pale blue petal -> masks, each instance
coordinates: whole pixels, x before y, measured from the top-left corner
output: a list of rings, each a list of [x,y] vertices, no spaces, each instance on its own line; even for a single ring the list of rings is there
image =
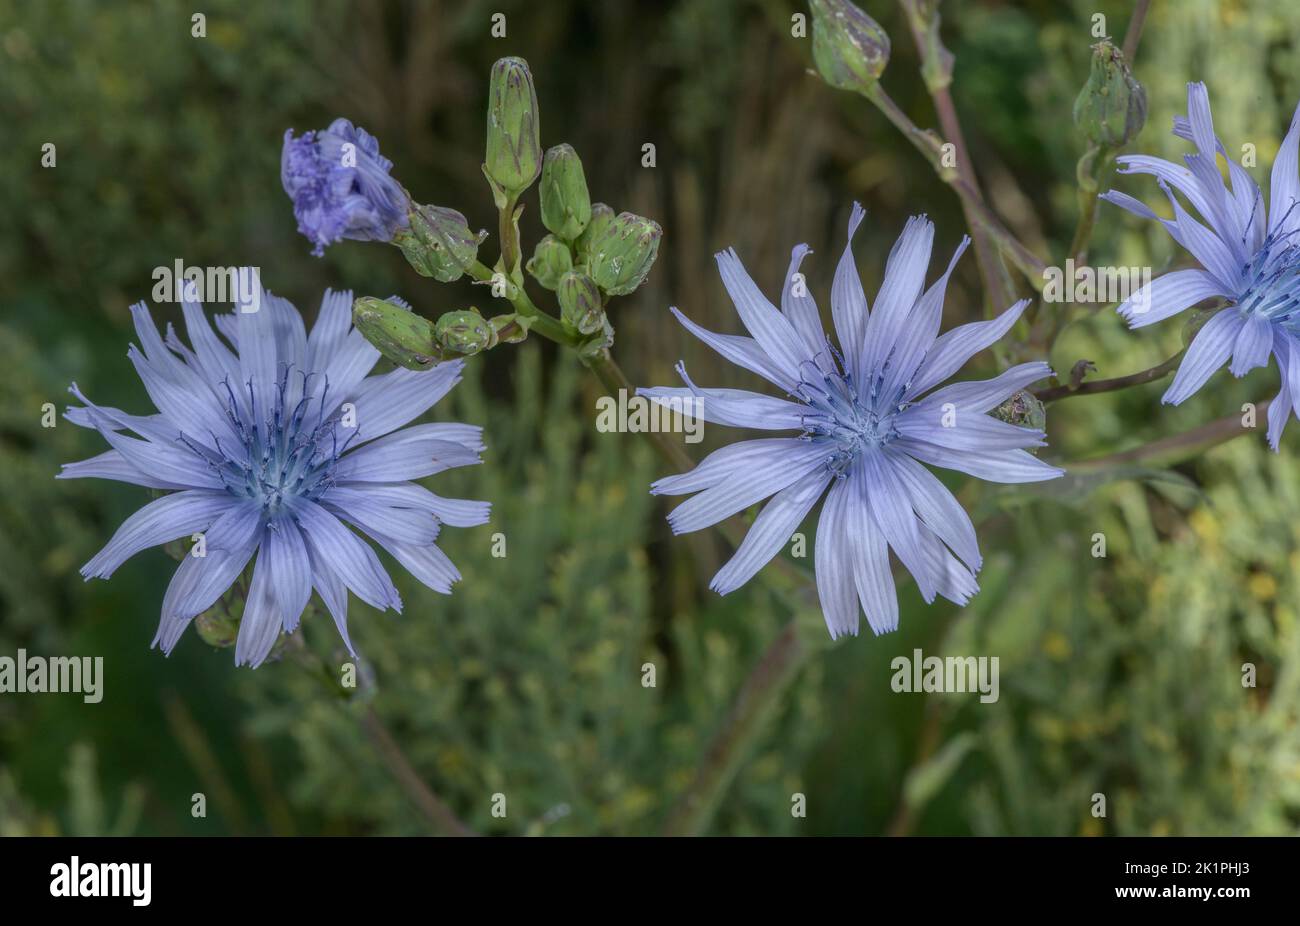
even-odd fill
[[[1007,370],[998,376],[987,380],[956,383],[943,387],[928,395],[913,407],[941,407],[946,404],[954,405],[959,415],[963,412],[985,413],[991,410],[1031,384],[1054,375],[1047,363],[1036,361],[1018,365]]]
[[[799,293],[795,292],[796,276],[799,272],[804,257],[812,251],[805,243],[793,247],[781,298],[781,310],[801,339],[804,350],[808,356],[816,358],[826,351],[827,339],[822,325],[818,308],[805,277],[800,277]]]
[[[711,453],[694,468],[686,473],[662,478],[651,484],[651,495],[678,495],[691,493],[716,486],[729,479],[740,478],[748,471],[779,465],[791,453],[808,444],[802,438],[761,438],[728,445]]]
[[[799,447],[792,448],[779,465],[752,470],[703,491],[681,504],[669,514],[668,520],[675,535],[708,527],[766,498],[807,475],[824,464],[828,455],[826,448],[811,442],[805,442]]]
[[[973,570],[978,570],[982,564],[976,532],[970,517],[954,496],[935,475],[905,453],[887,447],[884,452],[892,462],[896,473],[904,486],[911,505],[918,517]]]
[[[848,506],[857,502],[854,488],[848,479],[837,479],[828,493],[820,515],[814,542],[816,584],[824,618],[832,640],[847,635],[857,635],[859,627],[859,602],[856,587],[853,542],[848,532]]]
[[[871,512],[860,470],[856,470],[848,477],[850,494],[847,504],[847,532],[853,564],[854,579],[861,605],[872,631],[877,635],[898,629],[899,616],[896,589],[890,565],[888,544]]]
[[[1062,476],[1065,471],[1045,463],[1026,451],[1018,449],[997,451],[959,451],[922,441],[901,438],[891,443],[892,447],[930,465],[965,473],[987,481],[1010,484],[1044,481]]]
[[[1210,298],[1227,296],[1226,288],[1208,272],[1196,269],[1188,269],[1163,274],[1133,293],[1130,298],[1117,308],[1117,312],[1134,329],[1147,326],[1175,315],[1196,304]]]
[[[848,238],[845,249],[834,274],[831,292],[832,319],[838,337],[846,368],[856,383],[863,379],[863,353],[865,333],[869,317],[868,305],[852,252],[853,237],[865,216],[865,210],[855,201],[848,224]]]
[[[293,516],[297,519],[309,547],[322,565],[334,571],[355,595],[380,611],[390,607],[401,612],[401,599],[386,572],[372,549],[346,527],[332,514],[313,502],[299,498],[293,509]]]
[[[228,492],[196,489],[174,493],[152,501],[129,517],[118,529],[105,547],[79,570],[84,578],[109,578],[117,568],[137,553],[208,529],[217,518],[237,503]]]
[[[732,557],[713,578],[710,588],[723,596],[743,585],[780,551],[815,503],[821,496],[833,476],[823,468],[801,478],[776,494],[763,508]]]
[[[888,544],[915,579],[924,600],[928,603],[933,601],[938,591],[934,577],[930,574],[920,541],[917,520],[913,512],[905,490],[889,459],[879,451],[870,451],[863,454],[857,462],[857,483],[876,523]]]
[[[420,371],[398,368],[386,374],[367,378],[356,391],[354,400],[358,442],[365,442],[385,435],[408,424],[433,406],[461,381],[465,361],[456,360],[439,364],[429,371]]]
[[[992,345],[1010,330],[1029,304],[1029,300],[1020,300],[994,319],[960,325],[940,336],[926,354],[908,388],[905,398],[911,399],[922,394],[950,377],[976,353]]]
[[[274,595],[284,630],[291,633],[295,630],[311,596],[312,586],[312,568],[304,539],[297,525],[290,517],[282,516],[269,522],[262,545],[261,557],[265,558]]]
[[[874,383],[874,374],[878,375],[902,334],[923,287],[933,245],[934,225],[924,216],[911,216],[891,250],[886,265],[882,284],[875,299],[875,307],[866,325],[863,361],[864,376],[857,382],[859,393],[864,396],[869,394]]]
[[[811,355],[802,350],[796,334],[789,321],[763,295],[747,272],[733,249],[715,255],[722,281],[746,328],[784,376],[792,383],[800,379],[799,367],[806,360],[811,359]]]
[[[727,360],[764,378],[788,392],[795,390],[796,383],[765,353],[756,340],[745,336],[727,335],[712,332],[694,323],[674,307],[670,307],[670,311],[684,327]]]
[[[1161,399],[1164,404],[1179,405],[1202,387],[1208,378],[1228,361],[1244,320],[1236,309],[1231,307],[1222,310],[1208,320],[1194,337],[1172,383]]]

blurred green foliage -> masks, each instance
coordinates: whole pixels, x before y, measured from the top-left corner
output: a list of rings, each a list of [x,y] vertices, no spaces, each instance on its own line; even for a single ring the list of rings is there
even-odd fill
[[[257,263],[267,284],[309,311],[326,285],[407,297],[430,318],[482,298],[467,281],[439,288],[410,272],[394,248],[349,243],[313,260],[278,185],[280,137],[345,115],[375,133],[415,198],[464,211],[474,229],[495,224],[480,168],[488,67],[501,54],[526,56],[538,83],[544,146],[569,141],[583,158],[593,199],[659,220],[666,237],[648,283],[616,310],[616,354],[637,383],[669,383],[679,357],[707,385],[754,385],[666,322],[670,303],[713,330],[737,330],[708,255],[734,244],[766,291],[775,292],[796,241],[817,251],[804,266],[824,309],[852,198],[870,209],[856,249],[869,296],[904,217],[929,212],[945,256],[964,232],[958,202],[870,105],[810,77],[807,42],[790,35],[797,4],[780,0],[675,0],[666,4],[477,2],[207,4],[207,38],[190,37],[192,9],[172,0],[140,4],[0,1],[0,208],[0,459],[7,487],[0,505],[0,649],[105,655],[105,702],[0,694],[0,833],[426,833],[429,828],[362,727],[372,708],[422,779],[468,824],[487,833],[651,833],[664,822],[746,674],[789,616],[789,603],[758,582],[720,600],[704,587],[728,552],[716,534],[672,538],[645,486],[666,468],[637,437],[594,431],[594,387],[572,360],[534,343],[474,359],[466,380],[434,416],[485,424],[487,464],[434,480],[436,491],[494,501],[492,524],[443,536],[465,579],[448,598],[418,588],[395,569],[407,607],[400,617],[351,606],[364,690],[348,700],[294,657],[249,673],[189,635],[169,660],[147,649],[172,564],[161,551],[139,555],[107,583],[83,584],[75,571],[144,498],[131,486],[53,481],[58,463],[100,452],[94,435],[40,420],[73,379],[104,403],[142,412],[147,400],[126,367],[127,305],[148,295],[155,265]],[[1156,475],[1121,470],[1071,491],[1009,492],[952,479],[982,521],[983,590],[967,609],[925,605],[905,586],[898,634],[849,640],[812,656],[730,785],[709,833],[1294,833],[1299,825],[1296,518],[1295,424],[1278,457],[1267,452],[1261,431]],[[1061,255],[1075,222],[1074,164],[1082,148],[1068,113],[1086,74],[1094,12],[1121,39],[1127,2],[944,2],[944,39],[956,55],[954,94],[987,196],[1020,238],[1040,253]],[[1174,158],[1186,147],[1167,132],[1190,80],[1206,80],[1228,151],[1255,144],[1262,184],[1300,92],[1300,9],[1287,0],[1156,0],[1136,60],[1151,112],[1134,148]],[[1051,457],[1091,458],[1180,432],[1273,395],[1277,374],[1260,370],[1240,382],[1224,375],[1179,409],[1159,405],[1160,384],[1050,406]],[[1060,371],[1091,358],[1104,378],[1147,368],[1180,347],[1179,322],[1132,334],[1104,310],[1068,328],[1050,359]],[[1000,701],[891,692],[890,659],[923,652],[1000,655]],[[1180,258],[1159,229],[1102,205],[1092,260],[1161,269]],[[894,38],[885,86],[921,126],[936,122],[898,6],[874,0],[864,4]],[[978,278],[969,256],[950,287],[946,326],[979,312]],[[305,651],[336,672],[344,661],[331,626],[316,616],[304,625]],[[1107,181],[1155,205],[1154,185],[1123,176]],[[489,14],[507,13],[508,38],[490,38]],[[543,233],[533,207],[522,223],[530,247]],[[57,145],[57,168],[39,167],[43,144]],[[807,819],[791,816],[793,794],[807,794]],[[190,816],[197,792],[208,797],[208,818]],[[506,795],[508,816],[492,816],[492,794]],[[656,144],[656,167],[641,167],[644,143]],[[1243,663],[1257,667],[1256,688],[1242,687]],[[1094,793],[1107,796],[1107,817],[1092,816]],[[506,534],[507,556],[492,556],[494,533]],[[983,356],[968,378],[997,372]],[[696,456],[725,438],[713,428]]]

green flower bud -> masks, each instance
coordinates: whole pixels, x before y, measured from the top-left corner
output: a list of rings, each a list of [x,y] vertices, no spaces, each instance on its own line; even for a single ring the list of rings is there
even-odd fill
[[[597,203],[592,206],[590,219],[586,227],[575,243],[580,262],[584,262],[589,258],[591,251],[591,244],[608,226],[616,217],[611,207],[603,203]]]
[[[600,288],[610,295],[629,295],[643,282],[655,260],[662,230],[657,222],[626,212],[620,214],[608,223],[598,237],[592,241],[588,267],[590,275]]]
[[[604,322],[604,314],[601,295],[596,283],[585,274],[574,271],[570,271],[562,276],[557,287],[557,299],[561,309],[561,318],[563,322],[584,335],[592,334],[600,330]]]
[[[860,92],[868,91],[874,86],[887,65],[891,49],[889,37],[879,24],[856,6],[846,0],[810,0],[813,17],[813,56],[816,67],[822,78],[832,87]]]
[[[561,277],[572,268],[572,260],[569,248],[563,241],[553,235],[546,235],[536,246],[533,256],[526,264],[526,269],[544,288],[554,291]]]
[[[495,346],[497,342],[497,336],[492,325],[480,315],[476,309],[465,311],[456,311],[447,313],[441,316],[434,327],[435,336],[439,344],[448,353],[464,355],[472,355]]]
[[[575,150],[567,143],[548,149],[545,155],[540,184],[541,215],[543,223],[548,230],[566,241],[572,241],[580,235],[591,219],[592,209],[582,164]]]
[[[497,61],[492,68],[489,93],[485,171],[491,181],[507,193],[517,197],[537,179],[542,166],[542,151],[540,146],[538,105],[532,77],[526,61],[517,57],[506,57]]]
[[[362,334],[386,358],[403,367],[415,370],[426,370],[443,357],[435,342],[433,327],[428,320],[401,306],[372,297],[360,297],[353,302],[353,323]]]
[[[475,260],[482,236],[471,231],[464,216],[455,210],[435,206],[413,205],[408,214],[410,227],[398,232],[393,239],[413,268],[423,276],[431,277],[441,282],[453,282],[462,276],[466,268]]]
[[[227,594],[206,611],[196,617],[194,623],[197,633],[206,644],[215,648],[225,648],[235,644],[244,610],[243,596]]]
[[[992,416],[997,419],[1018,426],[1042,430],[1046,428],[1046,411],[1043,402],[1028,391],[1023,390],[1016,393],[992,411]]]
[[[1145,89],[1132,75],[1120,49],[1105,39],[1093,47],[1090,77],[1076,99],[1073,111],[1074,122],[1092,143],[1109,147],[1121,147],[1137,134],[1145,123],[1147,108]]]

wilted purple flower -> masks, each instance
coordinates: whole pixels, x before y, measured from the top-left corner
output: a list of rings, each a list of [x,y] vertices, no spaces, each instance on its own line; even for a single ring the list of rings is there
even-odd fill
[[[322,256],[325,247],[342,239],[390,241],[397,231],[408,226],[409,195],[389,173],[393,163],[380,155],[377,139],[345,118],[338,118],[324,131],[309,131],[294,139],[292,129],[286,130],[282,152],[281,176],[284,189],[292,200],[299,231],[314,243],[313,255]]]
[[[140,417],[91,403],[73,383],[70,390],[85,406],[68,408],[67,419],[100,432],[113,448],[91,459],[65,465],[59,478],[105,478],[169,492],[130,516],[102,551],[82,568],[82,576],[108,578],[126,559],[147,548],[203,532],[205,555],[187,554],[166,591],[155,644],[169,654],[190,620],[212,606],[257,555],[236,645],[235,663],[257,666],[266,658],[281,631],[293,632],[315,588],[350,650],[346,619],[348,589],[374,608],[402,608],[398,593],[373,550],[344,525],[345,520],[375,541],[426,586],[447,594],[460,573],[435,544],[442,523],[467,527],[487,521],[489,503],[443,498],[410,481],[480,461],[481,428],[455,423],[408,425],[459,383],[462,362],[443,363],[427,373],[402,369],[367,377],[380,355],[350,324],[351,294],[327,291],[310,336],[293,304],[263,292],[258,310],[217,316],[217,336],[197,303],[183,304],[189,347],[169,328],[160,336],[144,303],[131,307],[142,350],[133,345],[127,353],[159,413]]]
[[[665,405],[697,400],[703,420],[736,427],[802,431],[802,435],[742,441],[712,453],[690,472],[654,482],[653,494],[698,493],[668,515],[674,534],[706,528],[772,495],[737,551],[712,580],[711,588],[724,595],[743,585],[780,550],[829,485],[815,536],[815,569],[819,595],[831,637],[858,633],[859,601],[875,634],[897,629],[898,607],[889,559],[890,548],[914,577],[927,603],[938,594],[963,605],[978,588],[974,575],[982,563],[972,522],[954,497],[922,463],[958,470],[993,482],[1014,483],[1047,480],[1063,474],[1021,448],[1043,445],[1045,433],[999,421],[985,414],[1029,384],[1052,374],[1045,362],[1025,363],[987,381],[954,384],[924,395],[1008,331],[1029,302],[1018,302],[993,320],[962,325],[937,338],[947,280],[969,240],[962,241],[945,273],[928,290],[923,287],[933,242],[933,226],[924,216],[910,219],[890,255],[874,312],[870,312],[851,252],[851,239],[865,213],[855,204],[849,224],[849,241],[834,276],[830,309],[841,349],[830,345],[816,306],[797,273],[808,246],[794,247],[778,311],[761,293],[732,250],[716,255],[723,283],[751,337],[718,334],[703,329],[672,308],[685,327],[728,360],[767,379],[791,397],[783,399],[741,390],[698,388],[678,365],[687,388],[654,387],[637,391]]]
[[[1155,219],[1205,268],[1174,271],[1154,279],[1117,308],[1133,329],[1171,317],[1208,298],[1221,297],[1230,303],[1211,317],[1195,336],[1162,402],[1178,405],[1191,396],[1226,362],[1235,377],[1268,364],[1270,354],[1277,356],[1283,387],[1269,408],[1268,441],[1275,451],[1292,410],[1300,410],[1300,217],[1296,207],[1300,186],[1297,174],[1297,150],[1300,139],[1300,108],[1293,119],[1272,167],[1268,210],[1256,182],[1227,152],[1214,132],[1207,91],[1203,83],[1188,84],[1188,117],[1174,117],[1173,134],[1196,145],[1197,153],[1185,155],[1186,168],[1145,154],[1119,157],[1120,172],[1153,174],[1172,205],[1173,219],[1162,219],[1135,198],[1113,189],[1100,197],[1143,218]],[[1224,156],[1232,186],[1224,185],[1215,154]],[[1190,215],[1175,195],[1176,189],[1199,214],[1202,222]]]

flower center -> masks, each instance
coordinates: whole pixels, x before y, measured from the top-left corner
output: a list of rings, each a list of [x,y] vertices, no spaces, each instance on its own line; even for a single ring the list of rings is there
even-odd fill
[[[216,452],[183,436],[188,447],[210,464],[230,494],[257,502],[267,516],[274,514],[291,498],[316,498],[333,484],[333,469],[357,431],[350,428],[346,437],[339,437],[340,410],[325,418],[323,411],[329,382],[323,384],[321,398],[312,414],[314,396],[306,390],[315,374],[304,374],[301,395],[290,409],[290,367],[286,363],[273,395],[271,408],[259,408],[252,382],[247,383],[247,409],[239,403],[228,381],[224,383],[227,392],[226,413],[240,442],[236,447],[225,447],[216,439]]]
[[[1237,301],[1239,311],[1244,315],[1259,315],[1292,331],[1300,330],[1300,246],[1295,240],[1300,228],[1280,234],[1271,234],[1247,264],[1243,275],[1245,280],[1241,295]]]
[[[826,463],[827,468],[838,476],[843,476],[853,461],[866,449],[885,445],[898,436],[894,421],[899,409],[895,404],[879,409],[878,403],[869,404],[861,400],[849,374],[842,370],[842,364],[836,358],[827,364],[806,363],[795,394],[809,408],[802,419],[805,439],[827,444],[831,452]]]

